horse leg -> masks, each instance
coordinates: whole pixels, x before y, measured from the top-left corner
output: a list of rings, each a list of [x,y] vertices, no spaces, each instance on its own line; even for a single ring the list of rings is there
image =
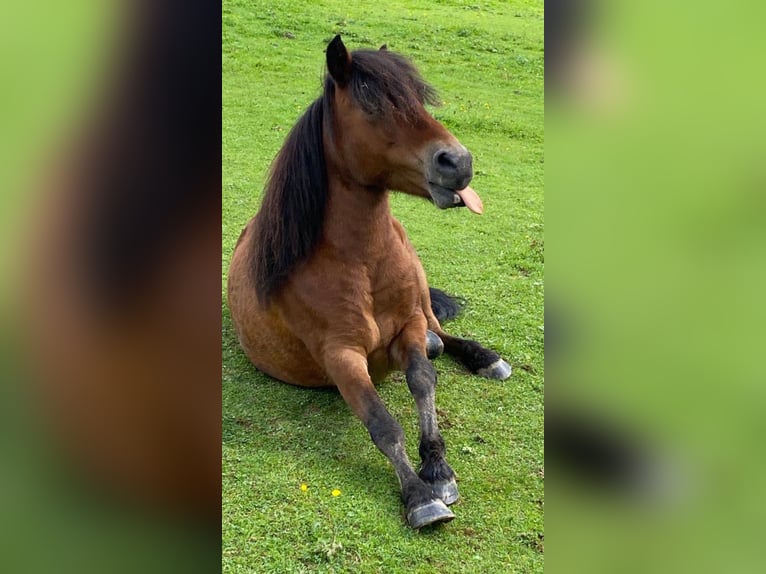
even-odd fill
[[[420,478],[430,485],[437,496],[446,504],[453,504],[458,498],[458,491],[454,473],[445,460],[445,444],[438,427],[435,403],[435,388],[437,380],[437,372],[426,355],[426,347],[421,334],[425,328],[425,318],[410,324],[403,330],[392,349],[394,353],[394,358],[405,373],[408,387],[415,400],[419,416],[420,433],[419,452],[421,459]]]
[[[426,330],[426,339],[425,343],[426,347],[426,355],[429,360],[432,360],[440,356],[444,351],[444,344],[441,338],[434,332],[430,330]]]
[[[367,371],[367,361],[365,355],[358,351],[350,348],[343,348],[325,353],[325,368],[346,402],[368,430],[373,442],[392,464],[400,483],[402,498],[406,508],[407,521],[411,527],[418,529],[424,526],[453,519],[454,515],[439,497],[433,493],[431,486],[425,483],[415,472],[406,454],[403,429],[386,408],[375,389]]]
[[[440,349],[452,356],[475,374],[492,379],[505,380],[512,374],[512,367],[495,352],[486,348],[475,341],[451,336],[444,332],[433,311],[431,297],[424,270],[418,259],[415,256],[416,267],[421,295],[421,304],[422,310],[427,320],[428,330],[426,334],[426,346],[429,358],[434,358],[441,353]],[[435,339],[439,340],[438,344]]]
[[[512,367],[494,351],[484,347],[476,341],[450,336],[439,328],[434,331],[442,339],[444,346],[444,351],[455,358],[475,374],[488,378],[502,380],[508,379],[512,372]]]
[[[432,322],[429,317],[429,328],[426,332],[426,352],[428,359],[435,359],[444,352],[452,356],[464,365],[473,373],[487,378],[503,380],[507,379],[512,373],[512,367],[495,352],[484,347],[476,341],[454,337],[443,331],[435,317]]]

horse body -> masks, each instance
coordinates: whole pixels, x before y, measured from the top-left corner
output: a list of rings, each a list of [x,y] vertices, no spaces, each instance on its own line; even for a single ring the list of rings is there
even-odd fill
[[[375,219],[375,224],[367,228],[367,223],[356,218],[335,217],[336,204],[341,212],[348,209],[350,203],[335,200],[331,192],[324,238],[309,261],[296,271],[268,309],[257,304],[255,287],[246,271],[249,261],[245,247],[236,249],[231,264],[229,287],[229,301],[233,315],[243,319],[234,324],[241,344],[251,361],[261,370],[273,377],[295,385],[312,387],[334,385],[318,359],[332,344],[353,346],[367,358],[370,375],[375,382],[380,381],[394,366],[389,353],[392,342],[411,321],[423,322],[423,338],[427,322],[422,303],[427,286],[421,282],[412,255],[413,251],[402,227],[391,215],[386,197],[369,199],[380,204],[377,208],[360,210],[364,218]],[[335,243],[332,238],[355,233],[346,229],[350,223],[370,229],[356,241]],[[251,220],[239,243],[246,247],[255,222]],[[302,340],[299,333],[311,333],[311,339]]]
[[[328,45],[325,89],[292,130],[273,165],[261,210],[248,224],[237,243],[229,271],[228,293],[233,322],[241,345],[256,367],[281,381],[307,387],[334,385],[368,430],[375,445],[391,460],[401,485],[409,524],[415,528],[455,518],[447,506],[458,498],[454,473],[444,459],[445,447],[437,425],[434,392],[437,374],[427,356],[427,332],[429,328],[444,344],[444,348],[472,370],[493,378],[506,378],[511,369],[499,356],[475,343],[446,335],[433,313],[425,273],[404,230],[391,214],[388,198],[390,188],[430,199],[440,208],[464,205],[480,213],[481,201],[467,185],[472,177],[471,157],[467,150],[424,109],[433,94],[406,59],[385,50],[348,52],[338,36]],[[384,406],[373,385],[393,368],[404,371],[419,412],[421,469],[416,474],[406,455],[402,428]]]

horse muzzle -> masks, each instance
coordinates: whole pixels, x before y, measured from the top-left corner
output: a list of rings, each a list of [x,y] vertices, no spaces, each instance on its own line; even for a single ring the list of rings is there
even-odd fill
[[[481,213],[483,209],[478,195],[468,186],[473,176],[472,165],[472,155],[461,144],[448,147],[440,147],[432,155],[428,171],[429,192],[434,203],[442,209],[465,206],[476,213]]]

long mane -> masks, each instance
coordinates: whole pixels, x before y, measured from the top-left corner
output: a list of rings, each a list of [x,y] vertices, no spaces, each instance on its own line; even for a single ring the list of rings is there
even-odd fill
[[[334,79],[326,75],[323,94],[311,104],[292,129],[272,165],[252,237],[250,271],[259,301],[265,306],[285,283],[297,266],[308,259],[321,239],[329,189],[323,142],[323,131],[332,127],[332,103],[335,87]],[[352,76],[348,87],[355,102],[368,114],[401,121],[408,121],[416,117],[416,111],[425,103],[436,103],[436,91],[423,81],[414,66],[404,57],[388,51],[357,50],[352,53]]]
[[[250,267],[258,298],[262,304],[267,304],[271,298],[284,284],[295,267],[309,257],[321,237],[328,192],[327,166],[325,161],[322,137],[324,120],[331,112],[328,98],[324,95],[312,103],[290,132],[284,144],[272,165],[260,211],[256,217],[251,254],[252,259]]]

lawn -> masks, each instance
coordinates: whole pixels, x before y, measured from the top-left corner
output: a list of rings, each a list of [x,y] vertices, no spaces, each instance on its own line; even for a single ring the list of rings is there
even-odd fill
[[[541,1],[484,2],[476,1],[353,3],[328,0],[316,2],[223,1],[223,223],[223,292],[229,259],[241,229],[258,208],[266,171],[293,123],[319,92],[326,43],[339,32],[350,49],[383,45],[412,57],[426,79],[438,89],[444,104],[431,112],[474,153],[475,176],[472,186],[484,200],[485,213],[478,217],[463,209],[440,211],[424,200],[393,194],[391,207],[408,232],[433,285],[468,300],[463,315],[445,326],[450,333],[475,339],[498,351],[515,368],[512,377],[503,383],[473,376],[446,356],[434,361],[439,375],[437,405],[449,460],[458,477],[461,499],[453,508],[457,518],[450,523],[416,533],[406,526],[394,471],[370,441],[368,433],[334,390],[311,391],[281,384],[257,372],[239,349],[225,302],[223,308],[223,483],[222,547],[223,572],[542,572],[544,539],[543,358],[544,229],[543,224],[543,5]],[[402,375],[394,372],[377,389],[405,430],[411,460],[417,460],[417,412]]]

